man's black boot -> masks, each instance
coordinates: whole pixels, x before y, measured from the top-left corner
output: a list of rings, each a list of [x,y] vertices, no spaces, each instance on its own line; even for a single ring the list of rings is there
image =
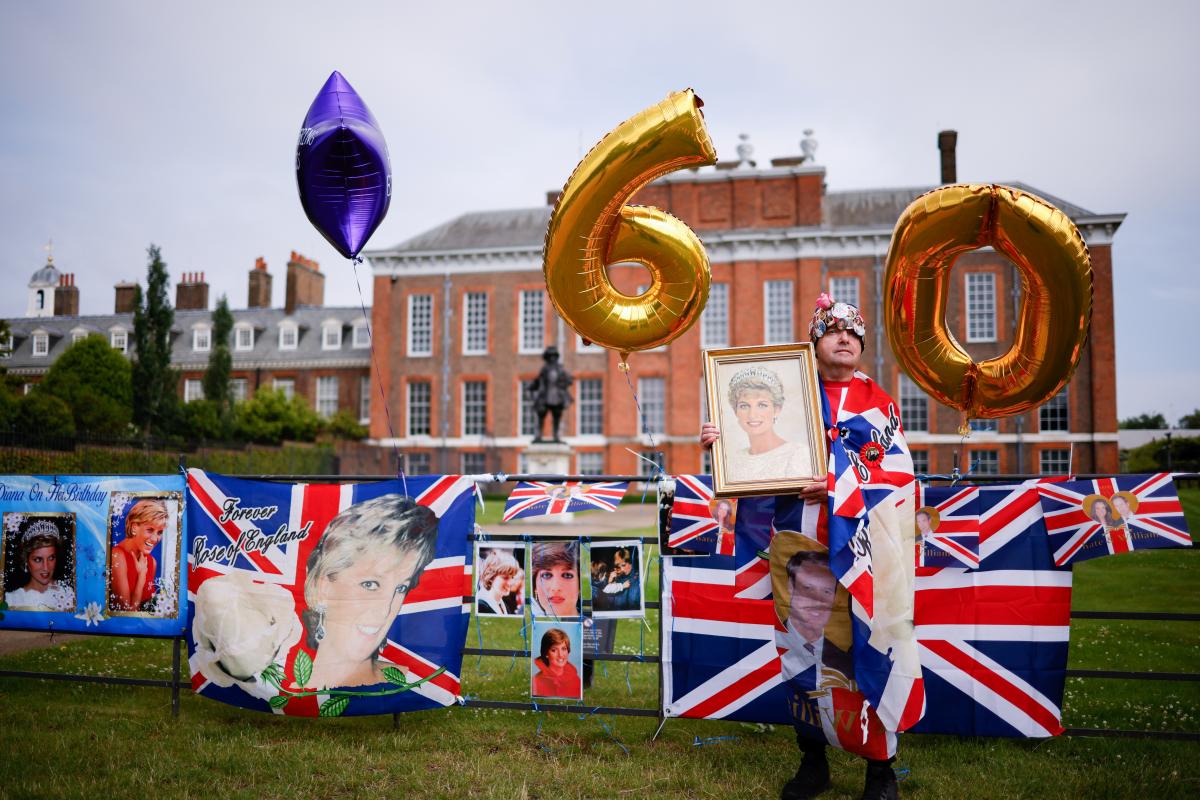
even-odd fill
[[[868,760],[867,765],[865,785],[861,800],[898,800],[898,788],[896,776],[891,766],[892,759],[885,760]]]
[[[781,800],[805,800],[816,796],[830,787],[830,771],[823,744],[818,748],[804,748],[804,754],[797,772],[783,787],[781,793]]]

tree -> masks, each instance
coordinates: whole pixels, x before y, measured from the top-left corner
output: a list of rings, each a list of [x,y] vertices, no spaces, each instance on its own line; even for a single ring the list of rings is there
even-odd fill
[[[231,420],[232,402],[230,386],[230,378],[232,359],[229,347],[229,339],[233,325],[233,318],[229,308],[226,296],[222,295],[213,314],[213,335],[212,348],[203,381],[205,399],[215,404],[218,418],[224,427]]]
[[[329,434],[336,438],[352,440],[360,440],[366,438],[369,430],[350,412],[344,409],[339,411],[326,421],[326,428]]]
[[[313,441],[322,428],[322,419],[298,395],[289,400],[283,392],[263,387],[251,399],[238,405],[236,410],[238,437],[255,442],[269,444],[278,444],[284,439],[298,441]]]
[[[114,436],[126,435],[131,418],[131,367],[128,361],[101,337],[88,336],[70,346],[52,365],[36,391],[55,396],[64,402],[71,411],[75,433]]]
[[[1200,429],[1200,409],[1196,409],[1190,414],[1185,415],[1179,419],[1178,427],[1183,429],[1192,430]]]
[[[71,408],[60,398],[38,388],[21,398],[17,406],[15,426],[18,431],[39,436],[68,437],[75,435],[75,426]]]
[[[170,330],[174,320],[173,309],[168,300],[168,275],[158,246],[151,244],[148,249],[147,290],[144,297],[140,285],[135,290],[135,302],[133,322],[134,353],[132,374],[133,384],[133,421],[147,434],[165,432],[175,415],[177,378],[170,365],[171,347]]]
[[[1142,414],[1138,416],[1125,419],[1119,422],[1119,428],[1124,429],[1147,429],[1160,430],[1168,428],[1165,418],[1161,413],[1156,413],[1152,415],[1148,414]]]

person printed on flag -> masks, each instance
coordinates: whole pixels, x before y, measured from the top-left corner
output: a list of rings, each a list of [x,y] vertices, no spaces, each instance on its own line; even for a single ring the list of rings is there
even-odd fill
[[[844,619],[852,629],[854,677],[859,689],[838,688],[838,709],[861,717],[862,741],[840,736],[828,727],[822,732],[797,716],[797,741],[803,755],[799,769],[782,789],[781,800],[813,797],[831,786],[826,743],[856,752],[868,760],[864,798],[895,798],[898,790],[894,772],[895,732],[916,723],[924,709],[923,688],[912,621],[914,523],[911,499],[907,504],[896,490],[911,486],[915,476],[895,401],[859,369],[865,345],[866,323],[860,309],[821,292],[810,322],[809,336],[814,345],[829,447],[830,479],[802,485],[797,496],[775,497],[774,528],[794,530],[828,546],[831,571],[855,600]],[[722,434],[714,423],[704,423],[700,433],[701,446],[710,447]],[[804,507],[816,505],[819,513],[805,513]],[[852,698],[859,698],[859,710],[851,710]],[[861,653],[857,644],[869,642]]]
[[[1119,517],[1119,523],[1129,528],[1134,521],[1136,509],[1138,504],[1137,497],[1129,492],[1118,492],[1110,499],[1114,510]]]
[[[580,617],[580,550],[578,541],[535,542],[532,546],[533,605],[532,609],[534,618],[572,619]]]
[[[934,534],[938,524],[936,520],[938,513],[933,507],[925,506],[918,509],[915,514],[915,520],[917,525],[916,542],[919,566],[925,566],[927,538]]]
[[[776,643],[782,652],[781,661],[782,677],[801,698],[808,698],[831,679],[844,686],[853,687],[852,639],[848,615],[848,593],[837,581],[830,568],[827,547],[795,531],[779,531],[772,539],[769,553],[775,609],[782,629],[776,630]]]
[[[729,553],[733,551],[733,540],[735,529],[735,509],[736,499],[722,498],[715,501],[715,506],[713,510],[713,517],[718,527],[718,552]]]
[[[1112,529],[1121,526],[1122,521],[1114,518],[1114,509],[1108,500],[1100,496],[1094,496],[1086,499],[1083,505],[1084,510],[1092,520],[1102,525],[1106,529]]]

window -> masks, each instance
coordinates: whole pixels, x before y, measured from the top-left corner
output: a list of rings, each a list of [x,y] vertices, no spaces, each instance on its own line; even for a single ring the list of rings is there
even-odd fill
[[[1044,431],[1069,431],[1069,407],[1067,389],[1064,389],[1042,405],[1039,411],[1039,430]]]
[[[638,459],[639,469],[639,475],[648,477],[658,474],[658,471],[665,468],[665,455],[660,451],[644,451],[640,453],[641,458]],[[656,465],[659,470],[654,469]]]
[[[334,321],[330,321],[323,324],[322,329],[322,350],[336,350],[341,348],[342,340],[342,327],[340,322]]]
[[[929,430],[928,407],[928,398],[920,388],[904,373],[899,373],[899,388],[900,418],[905,431],[909,432]]]
[[[192,350],[198,352],[207,352],[211,350],[212,339],[211,334],[211,329],[207,327],[195,327],[193,330]]]
[[[295,382],[293,378],[275,378],[273,382],[273,389],[279,392],[282,392],[286,399],[290,401],[294,397],[295,391]]]
[[[48,355],[49,347],[49,334],[42,332],[32,334],[32,355],[35,357],[44,357]]]
[[[520,381],[520,394],[518,401],[520,412],[518,435],[523,436],[535,436],[539,435],[537,415],[530,394],[536,380]]]
[[[370,333],[368,323],[364,320],[360,320],[354,324],[353,328],[352,343],[352,347],[358,349],[370,347]]]
[[[330,417],[338,412],[338,398],[339,380],[337,376],[321,376],[316,379],[316,387],[315,408],[318,414],[324,417]]]
[[[235,328],[234,341],[234,350],[241,352],[252,350],[254,342],[254,331],[252,327],[247,325],[241,325]]]
[[[522,290],[520,294],[519,339],[519,353],[539,353],[543,350],[545,343],[545,294],[542,289]]]
[[[712,474],[712,452],[710,448],[703,448],[701,455],[701,474],[710,475]]]
[[[360,392],[359,419],[362,424],[368,424],[370,417],[371,385],[370,375],[360,377]]]
[[[7,358],[11,356],[13,348],[14,341],[12,333],[10,332],[0,338],[0,357]],[[73,338],[72,343],[79,340]]]
[[[71,332],[71,345],[75,344],[84,339],[89,335],[86,331],[76,330]],[[11,349],[11,343],[10,341],[8,349]]]
[[[1041,475],[1066,475],[1070,473],[1071,465],[1071,451],[1065,448],[1061,449],[1042,449],[1039,454],[1039,470]]]
[[[603,462],[604,456],[603,452],[579,452],[577,458],[577,474],[582,475],[604,475],[604,466]]]
[[[835,302],[847,303],[861,308],[859,289],[859,279],[855,277],[832,277],[830,281],[829,293]]]
[[[792,280],[780,280],[778,281],[768,281],[764,284],[765,300],[765,331],[764,336],[766,344],[790,343],[794,340]]]
[[[429,474],[430,468],[430,454],[427,452],[410,452],[405,454],[405,470],[408,474],[417,475]]]
[[[110,346],[115,349],[123,353],[127,353],[128,347],[128,337],[127,332],[123,329],[115,329],[110,332]]]
[[[487,425],[487,384],[483,381],[465,381],[463,387],[463,435],[465,436],[485,434]]]
[[[463,474],[478,474],[486,472],[486,454],[482,452],[464,452],[462,455],[462,468]]]
[[[999,475],[999,450],[980,450],[972,451],[968,454],[971,460],[971,468],[976,475]]]
[[[966,274],[967,341],[972,342],[996,341],[995,313],[995,277],[993,273],[978,272]]]
[[[588,378],[578,381],[577,402],[577,435],[603,435],[603,383],[601,378]]]
[[[45,307],[45,290],[41,289],[36,291],[35,310],[43,310]]]
[[[231,398],[234,403],[239,403],[243,402],[247,399],[248,385],[247,379],[243,378],[234,378],[230,380],[230,392]]]
[[[642,433],[659,434],[665,432],[665,379],[660,377],[639,378],[638,385],[638,392],[643,418],[643,424]]]
[[[483,292],[469,292],[464,295],[463,353],[469,355],[487,354],[488,350],[488,294]]]
[[[992,419],[973,419],[969,421],[970,431],[979,432],[995,433],[999,431],[999,425],[998,420]]]
[[[701,317],[701,348],[727,347],[729,343],[728,295],[729,283],[712,283],[710,287],[708,300]]]
[[[429,435],[431,431],[431,383],[424,381],[408,382],[407,389],[407,415],[407,430],[409,436]]]
[[[929,454],[928,450],[922,449],[912,449],[910,453],[913,463],[914,473],[918,475],[927,475],[929,472]]]
[[[279,332],[279,350],[293,350],[297,348],[298,338],[298,331],[297,326],[293,323],[288,322],[281,324]]]
[[[184,402],[189,403],[203,398],[202,380],[198,379],[186,379],[184,383]]]
[[[433,296],[428,294],[410,295],[408,301],[408,356],[413,357],[432,356],[432,330]]]

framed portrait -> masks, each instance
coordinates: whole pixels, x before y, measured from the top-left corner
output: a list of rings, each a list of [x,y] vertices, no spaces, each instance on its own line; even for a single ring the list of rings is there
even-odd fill
[[[644,617],[643,591],[642,546],[640,540],[623,540],[599,544],[593,543],[589,549],[591,590],[593,618]]]
[[[559,699],[582,700],[583,637],[581,621],[566,622],[559,620],[535,620],[533,624],[530,653],[531,697],[539,699]]]
[[[826,450],[814,350],[810,343],[705,350],[705,377],[710,416],[722,431],[712,453],[714,494],[718,497],[774,494],[796,490],[802,484],[827,478]]]
[[[174,617],[178,614],[179,600],[177,569],[180,557],[182,496],[180,492],[131,492],[117,491],[111,493],[109,500],[106,605],[106,616]]]
[[[476,613],[482,616],[524,616],[525,594],[525,566],[526,549],[524,544],[514,543],[477,542],[475,557],[475,591]]]
[[[29,611],[74,611],[76,606],[76,573],[75,569],[76,521],[74,513],[47,512],[4,512],[3,517],[3,596],[10,609]]]

